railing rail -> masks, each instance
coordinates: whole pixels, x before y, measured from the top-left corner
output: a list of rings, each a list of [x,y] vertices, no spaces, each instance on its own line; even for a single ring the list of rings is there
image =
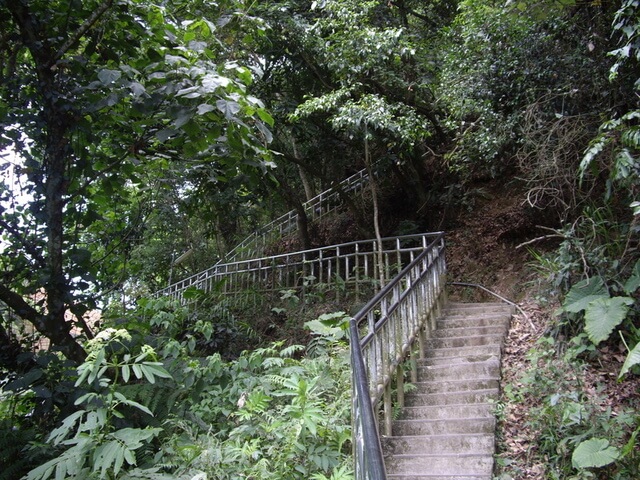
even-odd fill
[[[184,292],[191,287],[207,292],[216,291],[223,295],[232,296],[236,302],[246,302],[246,296],[269,293],[276,294],[285,289],[295,289],[304,294],[305,287],[311,284],[329,286],[337,282],[354,286],[357,295],[364,283],[375,281],[378,276],[378,243],[375,239],[347,243],[297,252],[215,265],[204,271],[175,283],[157,292],[156,296],[167,296],[184,303]],[[435,234],[428,233],[386,238],[382,239],[384,270],[390,278],[426,248]]]
[[[404,403],[403,387],[404,375],[402,364],[406,358],[415,355],[413,347],[415,340],[419,345],[419,356],[423,358],[426,333],[435,327],[434,322],[445,299],[446,269],[443,234],[438,234],[426,248],[355,315],[350,324],[354,390],[353,399],[353,437],[356,479],[384,480],[386,476],[380,443],[379,432],[375,414],[382,404],[384,415],[384,435],[391,435],[392,413],[391,386],[395,376],[397,395],[397,404],[402,407]],[[412,371],[412,381],[416,379],[415,360]],[[359,371],[361,365],[365,372]]]
[[[308,279],[328,286],[340,279],[341,285],[352,285],[357,291],[366,283],[375,282],[378,272],[379,247],[382,251],[386,285],[350,320],[351,358],[353,373],[353,440],[356,480],[385,480],[386,476],[377,420],[378,412],[383,411],[383,435],[391,435],[393,405],[391,393],[394,379],[397,393],[397,405],[402,407],[404,403],[404,379],[403,362],[408,358],[412,359],[412,382],[417,380],[414,345],[417,340],[419,357],[424,358],[426,335],[435,328],[435,320],[445,300],[446,270],[444,234],[439,232],[384,238],[379,245],[376,240],[359,241],[287,254],[221,264],[172,285],[155,294],[169,296],[186,304],[185,291],[192,286],[207,293],[214,290],[230,299],[247,305],[247,295],[254,295],[254,299],[266,298],[268,293],[279,293],[283,288],[295,289],[303,293]]]
[[[287,234],[295,232],[298,228],[296,211],[292,210],[284,214],[268,224],[263,226],[248,236],[227,253],[224,259],[218,263],[231,262],[263,255],[266,246]],[[309,220],[317,220],[339,208],[343,204],[340,197],[341,192],[349,194],[361,191],[366,186],[369,176],[365,169],[352,175],[338,184],[317,195],[303,204],[304,208]]]

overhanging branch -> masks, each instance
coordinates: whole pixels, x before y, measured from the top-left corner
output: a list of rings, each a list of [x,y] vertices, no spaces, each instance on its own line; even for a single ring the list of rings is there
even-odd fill
[[[4,285],[0,283],[0,301],[4,302],[11,309],[21,318],[30,322],[33,323],[37,330],[42,332],[42,331],[46,330],[46,324],[44,316],[40,313],[32,306],[27,303],[22,296],[16,293]]]
[[[52,66],[63,57],[66,52],[78,41],[82,38],[85,34],[113,4],[113,0],[107,0],[100,5],[99,5],[74,33],[66,40],[49,62],[48,67]]]
[[[67,358],[76,362],[81,363],[85,359],[87,354],[81,345],[73,338],[69,332],[69,325],[63,320],[62,322],[56,321],[56,318],[39,312],[32,306],[28,304],[23,297],[10,289],[5,285],[0,282],[0,301],[4,302],[11,309],[22,319],[32,323],[38,332],[50,339],[53,345],[56,345]]]

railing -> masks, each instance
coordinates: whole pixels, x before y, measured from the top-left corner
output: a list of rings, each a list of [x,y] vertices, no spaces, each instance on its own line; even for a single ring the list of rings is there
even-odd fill
[[[378,275],[379,247],[381,246],[386,285],[350,321],[351,355],[353,374],[353,439],[356,480],[385,480],[386,476],[377,420],[379,410],[383,412],[383,434],[391,435],[393,405],[391,392],[394,378],[397,395],[397,405],[402,407],[404,403],[404,373],[402,364],[409,357],[412,361],[411,379],[415,382],[417,378],[414,343],[418,342],[418,356],[424,358],[426,336],[435,326],[435,319],[445,301],[446,269],[444,235],[440,233],[428,233],[382,239],[380,246],[376,240],[360,241],[270,257],[222,264],[176,283],[155,294],[169,296],[186,303],[184,293],[191,287],[206,292],[214,291],[246,306],[250,295],[256,302],[284,289],[293,289],[304,295],[308,281],[329,286],[337,282],[355,287],[356,294],[366,283],[375,283]]]
[[[287,234],[295,232],[298,228],[297,219],[297,213],[294,209],[254,232],[233,248],[222,261],[229,262],[264,255],[264,247]],[[340,197],[341,193],[351,193],[360,191],[364,188],[369,177],[366,170],[362,170],[342,181],[337,185],[321,193],[303,204],[304,208],[309,220],[316,220],[337,209],[343,204]]]
[[[178,301],[185,303],[184,292],[190,288],[195,288],[206,293],[214,291],[229,297],[232,301],[245,304],[248,297],[253,297],[256,302],[269,295],[279,294],[283,289],[293,289],[303,295],[309,286],[321,284],[328,287],[338,282],[342,285],[353,286],[357,296],[366,283],[370,284],[378,279],[378,242],[374,240],[364,240],[292,253],[215,265],[209,269],[175,283],[156,293],[156,296],[169,296]],[[389,279],[418,256],[433,240],[437,234],[425,234],[409,235],[382,239],[383,270]]]
[[[409,265],[361,309],[350,322],[353,377],[353,438],[356,479],[384,480],[386,476],[380,443],[379,431],[376,419],[381,402],[383,409],[384,435],[391,435],[392,417],[392,401],[391,397],[392,379],[396,379],[397,405],[404,406],[404,375],[402,364],[407,357],[412,358],[412,381],[416,381],[415,352],[413,345],[418,340],[420,359],[424,356],[425,337],[428,330],[435,328],[434,321],[445,299],[446,269],[443,234],[438,234]]]

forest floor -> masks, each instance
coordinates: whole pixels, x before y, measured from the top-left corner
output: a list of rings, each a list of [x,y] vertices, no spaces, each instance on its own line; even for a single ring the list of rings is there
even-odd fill
[[[549,463],[540,445],[550,440],[545,437],[555,421],[563,422],[563,418],[537,418],[555,395],[573,396],[583,402],[592,402],[591,408],[596,414],[592,417],[602,420],[610,410],[612,419],[626,411],[639,411],[640,377],[628,376],[622,383],[616,379],[626,356],[624,346],[617,340],[579,358],[587,363],[578,372],[562,360],[567,341],[557,327],[558,320],[554,313],[559,306],[548,282],[536,268],[528,246],[550,252],[556,245],[529,241],[549,233],[545,228],[551,223],[543,214],[527,205],[522,194],[517,191],[507,192],[503,190],[488,196],[470,212],[459,216],[446,231],[449,281],[479,284],[518,304],[520,310],[514,317],[504,350],[498,434],[498,478],[502,480],[539,480],[551,478]],[[453,286],[450,290],[450,298],[463,301],[492,300],[474,288]],[[548,382],[549,391],[544,392],[542,385],[532,386],[528,383],[537,375],[558,377],[558,383]],[[552,360],[539,352],[545,349],[545,344],[557,349]],[[564,425],[556,425],[558,436]],[[547,409],[545,414],[553,417],[552,409]],[[553,342],[540,342],[545,338],[553,338]],[[565,469],[571,469],[570,460]],[[576,388],[576,392],[563,390]]]

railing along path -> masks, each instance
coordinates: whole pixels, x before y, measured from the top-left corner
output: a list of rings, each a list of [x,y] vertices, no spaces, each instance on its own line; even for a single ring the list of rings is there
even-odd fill
[[[426,333],[435,327],[435,320],[445,300],[446,267],[443,234],[437,234],[419,255],[361,309],[350,322],[353,387],[353,434],[355,473],[356,479],[382,480],[386,478],[377,422],[378,410],[383,409],[383,430],[385,435],[391,435],[393,405],[391,392],[394,379],[397,392],[397,405],[403,407],[404,395],[402,363],[408,358],[412,359],[412,381],[417,381],[417,374],[414,345],[417,340],[419,357],[424,358]]]
[[[292,210],[254,232],[233,248],[219,263],[236,261],[241,259],[252,258],[263,255],[264,247],[285,236],[298,230],[298,216],[296,211]],[[341,195],[357,193],[365,187],[369,177],[366,170],[361,170],[333,187],[319,194],[303,204],[308,220],[317,220],[341,207],[342,203]]]
[[[291,253],[215,265],[211,268],[173,284],[157,292],[155,296],[168,296],[185,304],[184,292],[193,287],[206,293],[215,292],[227,296],[231,303],[245,304],[252,298],[255,303],[267,295],[275,295],[286,289],[294,289],[304,296],[306,288],[310,285],[323,285],[327,287],[338,283],[354,287],[357,296],[367,283],[371,285],[378,277],[378,258],[377,254],[379,247],[377,240],[365,240]],[[416,234],[382,239],[381,245],[384,270],[388,279],[392,277],[426,248],[433,238],[435,234]]]
[[[382,431],[386,435],[391,435],[393,405],[391,392],[395,382],[398,407],[404,405],[402,364],[408,358],[412,359],[412,381],[416,381],[417,373],[415,366],[416,342],[419,358],[424,357],[425,333],[434,328],[436,317],[445,299],[445,279],[446,269],[444,236],[441,232],[384,238],[380,246],[376,240],[359,241],[288,254],[223,264],[177,283],[159,293],[186,303],[185,290],[193,287],[205,292],[215,291],[228,299],[228,305],[258,303],[286,289],[293,289],[303,296],[308,283],[331,285],[339,282],[352,288],[356,292],[375,281],[378,271],[378,248],[381,247],[386,277],[391,279],[350,321],[353,386],[353,438],[356,479],[384,480],[386,476],[379,436],[378,412],[383,411]]]

